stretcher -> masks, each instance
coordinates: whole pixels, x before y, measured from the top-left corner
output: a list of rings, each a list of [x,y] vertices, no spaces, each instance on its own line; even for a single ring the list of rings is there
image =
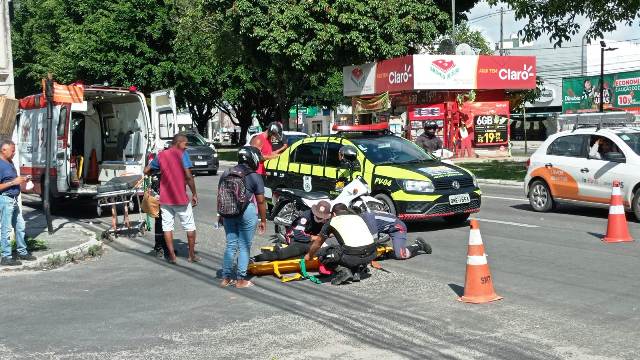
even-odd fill
[[[140,200],[139,196],[141,191],[142,176],[122,176],[124,177],[115,178],[102,185],[98,186],[98,194],[94,197],[97,201],[97,212],[99,217],[102,213],[102,207],[110,207],[112,217],[111,228],[102,232],[102,238],[109,240],[125,232],[130,236],[134,236],[138,234],[143,234],[146,229],[146,223],[140,210]],[[133,228],[129,218],[129,211],[134,209],[134,201],[137,201],[139,212],[139,220]],[[124,210],[122,227],[118,222],[117,206],[121,204]]]
[[[283,260],[256,262],[249,265],[248,270],[249,274],[256,276],[273,275],[280,279],[283,282],[287,282],[301,279],[306,277],[301,272],[301,258]],[[317,257],[306,263],[306,271],[318,271],[320,264]],[[393,248],[389,246],[379,246],[377,249],[378,258],[385,256],[388,254],[393,253]],[[262,247],[260,250],[273,251],[274,246],[268,246],[266,247]],[[292,275],[284,275],[284,274],[296,273]]]

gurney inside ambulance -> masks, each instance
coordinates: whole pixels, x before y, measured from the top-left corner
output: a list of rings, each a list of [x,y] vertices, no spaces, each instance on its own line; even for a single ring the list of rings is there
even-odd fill
[[[69,184],[71,188],[77,188],[79,192],[97,193],[116,190],[123,190],[132,181],[112,181],[113,179],[124,176],[138,176],[142,178],[146,148],[147,117],[140,99],[135,93],[86,91],[84,104],[72,108],[69,139],[71,151],[69,165]]]

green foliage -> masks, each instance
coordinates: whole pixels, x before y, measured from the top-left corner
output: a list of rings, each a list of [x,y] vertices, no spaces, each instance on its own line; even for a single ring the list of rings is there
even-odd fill
[[[28,237],[25,241],[27,246],[27,249],[29,252],[45,250],[48,249],[48,244],[46,240]],[[11,246],[14,251],[17,249],[17,245],[15,239],[10,241]]]
[[[56,255],[52,255],[47,258],[47,267],[52,268],[58,267],[64,265],[66,260],[66,258],[64,258],[60,255],[58,254],[54,254]]]
[[[103,249],[101,245],[96,245],[93,245],[87,249],[87,255],[91,256],[92,257],[98,257],[102,255],[104,250]]]
[[[524,162],[508,161],[499,161],[495,160],[490,162],[470,163],[462,163],[461,166],[473,172],[479,179],[488,179],[511,180],[522,181],[526,174],[527,170]]]
[[[554,46],[561,46],[563,42],[568,41],[581,31],[581,26],[577,19],[578,15],[586,17],[590,23],[587,29],[586,34],[589,39],[601,38],[604,33],[615,30],[618,22],[623,22],[629,26],[633,26],[633,21],[640,16],[640,1],[634,0],[594,0],[590,1],[570,0],[555,0],[541,1],[519,0],[500,0],[510,5],[514,9],[516,20],[525,19],[529,21],[520,32],[526,41],[536,40],[547,33],[550,41],[554,42]],[[491,5],[497,4],[499,0],[488,0]]]

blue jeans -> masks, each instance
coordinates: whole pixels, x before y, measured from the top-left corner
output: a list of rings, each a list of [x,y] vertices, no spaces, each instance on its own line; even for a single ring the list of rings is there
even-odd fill
[[[11,228],[15,229],[15,239],[16,241],[18,254],[23,255],[28,255],[25,239],[25,223],[16,198],[8,197],[10,196],[0,195],[0,246],[2,249],[2,257],[10,258],[12,254],[12,250],[9,241]]]
[[[231,278],[232,267],[236,252],[239,252],[237,267],[237,278],[242,279],[246,278],[252,240],[255,233],[258,222],[257,212],[255,204],[251,203],[244,212],[242,216],[231,218],[223,218],[223,224],[226,235],[226,249],[224,255],[222,274],[222,278]]]

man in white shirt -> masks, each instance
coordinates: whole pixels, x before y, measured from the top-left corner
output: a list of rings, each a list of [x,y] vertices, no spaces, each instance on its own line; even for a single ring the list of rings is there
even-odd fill
[[[591,147],[589,153],[589,158],[602,160],[604,155],[605,154],[612,151],[612,144],[610,140],[603,137],[599,137],[596,141]]]

